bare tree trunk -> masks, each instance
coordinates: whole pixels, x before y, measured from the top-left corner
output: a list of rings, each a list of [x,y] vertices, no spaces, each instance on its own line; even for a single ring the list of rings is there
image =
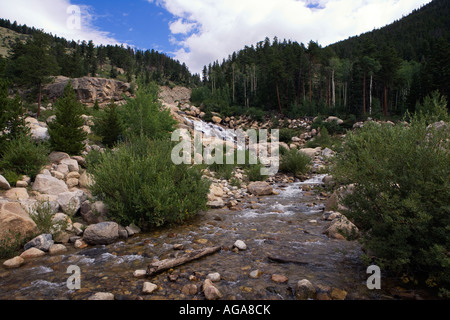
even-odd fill
[[[372,97],[373,81],[373,76],[371,73],[370,80],[370,98],[369,96],[370,101],[369,114],[372,115],[372,102],[373,98]]]
[[[364,72],[363,81],[363,114],[366,115],[366,72]]]
[[[335,90],[336,92],[335,83],[335,72],[336,71],[332,70],[332,104],[334,109],[336,106],[336,94]]]
[[[278,82],[277,80],[276,87],[277,95],[279,110],[282,115],[282,110],[280,97],[279,90]]]

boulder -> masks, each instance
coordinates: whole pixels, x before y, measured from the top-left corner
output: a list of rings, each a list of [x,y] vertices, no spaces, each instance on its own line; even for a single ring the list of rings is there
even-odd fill
[[[11,200],[24,200],[29,199],[29,196],[26,188],[12,188],[5,193],[5,197],[10,199]]]
[[[25,261],[22,257],[18,256],[15,257],[4,262],[3,265],[5,268],[10,269],[19,268]]]
[[[106,219],[107,209],[102,201],[96,201],[95,203],[91,203],[91,202],[87,200],[82,203],[82,205],[80,211],[81,215],[85,221],[89,224],[94,224],[106,221]]]
[[[114,294],[105,292],[98,292],[88,298],[88,300],[107,300],[114,300]]]
[[[93,245],[97,245],[110,244],[116,241],[119,237],[119,225],[114,222],[103,222],[88,226],[84,232],[83,236],[83,240],[87,243]]]
[[[70,172],[78,172],[79,170],[79,166],[77,160],[72,159],[68,158],[65,158],[60,161],[60,164],[64,165],[68,165],[67,166]]]
[[[343,215],[341,215],[334,219],[330,225],[326,227],[323,233],[327,235],[328,237],[340,240],[350,240],[355,238],[358,236],[359,232],[358,228],[350,221]]]
[[[28,213],[24,210],[20,203],[12,202],[5,203],[0,203],[0,240],[19,234],[23,236],[30,236],[38,232],[37,227],[35,223],[30,217]]]
[[[29,259],[40,257],[45,255],[45,252],[36,248],[31,248],[23,252],[20,256],[22,258],[26,260]]]
[[[145,282],[143,285],[142,293],[145,294],[152,294],[156,289],[157,291],[158,286],[157,285],[150,282]]]
[[[299,300],[303,300],[314,299],[316,295],[316,290],[309,280],[305,279],[298,281],[296,288],[296,298]]]
[[[79,187],[82,188],[88,188],[93,185],[94,179],[93,181],[93,176],[89,174],[85,171],[80,175],[79,182]]]
[[[58,152],[54,151],[55,152],[50,153],[49,157],[48,157],[50,162],[53,163],[60,163],[61,160],[70,158],[70,156],[66,153],[62,152]]]
[[[8,181],[1,175],[0,176],[0,190],[9,190],[11,187]]]
[[[67,191],[59,194],[57,200],[63,212],[71,216],[75,214],[81,207],[82,202],[84,201],[86,197],[85,193],[81,190],[76,190],[78,191],[71,192]]]
[[[54,245],[54,242],[51,234],[43,234],[36,237],[24,245],[24,249],[27,250],[31,248],[35,248],[41,250],[45,252],[48,252],[51,246]]]
[[[258,196],[269,195],[273,194],[273,190],[272,185],[271,187],[269,183],[266,182],[258,181],[257,182],[253,182],[248,185],[248,190],[250,193]]]
[[[67,249],[65,245],[61,244],[53,244],[49,249],[49,254],[51,255],[55,255],[63,253],[67,251]]]
[[[213,201],[209,201],[207,202],[207,206],[213,209],[219,209],[224,207],[225,205],[224,201],[220,198],[217,198],[217,199]]]
[[[217,116],[213,116],[212,119],[212,120],[215,124],[219,124],[223,121],[222,120],[221,118]]]
[[[315,148],[302,148],[304,149],[300,149],[299,151],[307,155],[312,158],[314,158],[318,150]],[[320,146],[319,149],[321,149]]]
[[[64,181],[58,179],[49,175],[43,174],[39,174],[36,178],[34,183],[32,189],[40,193],[52,195],[58,195],[61,193],[67,192],[69,191],[67,186]]]
[[[336,121],[337,124],[340,125],[344,123],[345,122],[341,119],[337,117],[333,116],[329,116],[325,121],[326,122],[330,122],[330,123],[334,121]]]

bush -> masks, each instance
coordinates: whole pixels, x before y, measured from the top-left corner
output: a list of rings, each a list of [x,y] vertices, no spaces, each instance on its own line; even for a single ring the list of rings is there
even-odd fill
[[[0,162],[0,169],[10,172],[8,176],[12,177],[11,172],[15,173],[18,175],[27,175],[34,179],[41,169],[46,163],[48,154],[48,150],[45,144],[40,143],[36,143],[27,135],[22,135],[15,139],[8,142],[3,151],[3,158]]]
[[[0,259],[8,259],[12,258],[17,255],[26,243],[30,240],[31,240],[30,237],[23,237],[20,233],[14,234],[10,231],[9,234],[5,235],[1,240],[0,238]]]
[[[314,148],[318,147],[325,148],[331,148],[332,142],[329,135],[327,130],[326,127],[322,127],[319,135],[317,136],[313,139],[309,141],[306,145],[307,148]]]
[[[247,176],[249,181],[253,182],[254,181],[264,181],[266,180],[268,176],[267,175],[263,175],[261,174],[261,170],[263,167],[263,165],[259,163],[258,164],[249,166],[246,170],[245,168],[245,173]]]
[[[109,209],[110,218],[124,225],[134,223],[144,229],[161,226],[167,223],[179,223],[194,216],[199,210],[206,209],[207,195],[209,191],[209,183],[203,179],[199,166],[175,165],[171,159],[172,144],[166,141],[152,141],[145,137],[138,137],[119,145],[115,151],[108,151],[101,155],[98,165],[94,165],[91,171],[95,178],[95,183],[91,188],[93,195],[105,202]]]
[[[295,149],[291,149],[283,154],[281,157],[280,170],[281,172],[290,173],[297,175],[302,175],[308,172],[310,168],[310,164],[312,160],[309,156]]]
[[[428,128],[425,121],[418,120],[412,122],[410,127],[401,125],[393,126],[386,125],[380,126],[368,122],[360,132],[348,134],[333,172],[333,177],[341,184],[354,184],[354,192],[346,197],[343,202],[348,208],[346,214],[363,233],[363,244],[376,258],[376,263],[400,274],[426,275],[428,283],[436,283],[444,287],[450,285],[450,259],[448,249],[450,245],[450,209],[448,199],[450,192],[450,178],[449,127],[438,129]]]
[[[293,129],[287,128],[283,128],[279,130],[279,140],[280,142],[284,142],[288,144],[292,143],[292,138],[298,135],[298,131]]]
[[[58,237],[62,231],[66,229],[68,225],[68,221],[54,221],[54,215],[51,203],[48,201],[38,201],[28,212],[29,216],[35,223],[39,231],[39,234],[52,234],[54,238]]]

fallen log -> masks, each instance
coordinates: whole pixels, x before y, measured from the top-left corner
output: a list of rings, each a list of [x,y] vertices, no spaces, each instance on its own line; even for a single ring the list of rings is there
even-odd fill
[[[167,259],[155,262],[148,265],[147,270],[147,277],[150,277],[162,272],[170,269],[187,263],[215,253],[220,251],[222,247],[218,246],[219,247],[210,247],[203,249],[193,251],[189,253],[183,255],[183,256],[171,259]]]

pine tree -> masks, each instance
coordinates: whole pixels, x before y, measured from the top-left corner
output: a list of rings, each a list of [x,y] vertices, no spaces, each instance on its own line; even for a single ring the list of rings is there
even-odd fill
[[[102,143],[110,148],[117,142],[122,134],[123,126],[120,120],[117,110],[117,105],[112,101],[105,109],[99,117],[94,121],[95,123],[94,131],[99,135],[102,136]]]
[[[56,119],[49,124],[49,130],[51,147],[55,151],[60,151],[75,155],[80,153],[84,147],[83,142],[86,138],[87,134],[83,131],[82,127],[84,122],[81,116],[82,114],[83,108],[82,104],[77,101],[76,95],[71,82],[69,82],[64,89],[64,95],[54,105],[56,115]]]

